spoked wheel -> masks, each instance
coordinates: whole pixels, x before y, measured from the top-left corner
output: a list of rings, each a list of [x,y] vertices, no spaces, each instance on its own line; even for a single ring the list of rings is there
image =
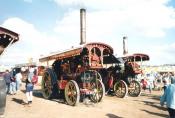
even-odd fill
[[[130,96],[135,97],[139,96],[141,93],[141,86],[139,82],[135,80],[132,80],[129,86],[128,93]]]
[[[105,94],[105,89],[104,85],[101,80],[97,79],[96,78],[96,82],[91,83],[91,87],[93,92],[92,93],[90,96],[90,99],[91,101],[97,103],[95,102],[100,102]]]
[[[45,99],[50,99],[52,94],[52,87],[53,89],[51,81],[51,77],[49,73],[50,72],[45,71],[42,77],[42,94]]]
[[[116,96],[120,98],[124,98],[126,96],[128,92],[128,88],[126,83],[122,80],[119,81],[114,84],[114,91]]]
[[[65,89],[65,97],[66,101],[69,105],[74,106],[78,103],[79,103],[80,97],[80,92],[79,88],[77,84],[74,80],[71,80],[66,84]]]

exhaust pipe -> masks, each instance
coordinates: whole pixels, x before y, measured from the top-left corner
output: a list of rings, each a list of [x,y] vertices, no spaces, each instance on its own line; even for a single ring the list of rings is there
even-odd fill
[[[127,41],[128,39],[125,35],[123,38],[123,55],[129,54],[128,53],[128,44],[127,46],[128,42]]]
[[[86,10],[82,8],[81,10],[80,8],[80,45],[82,45],[86,43]]]

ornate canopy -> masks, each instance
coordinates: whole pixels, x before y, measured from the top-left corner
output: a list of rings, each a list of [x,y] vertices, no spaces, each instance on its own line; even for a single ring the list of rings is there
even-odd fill
[[[1,27],[0,28],[0,55],[5,51],[3,50],[9,46],[9,45],[14,43],[19,40],[19,34],[16,33],[5,28]]]

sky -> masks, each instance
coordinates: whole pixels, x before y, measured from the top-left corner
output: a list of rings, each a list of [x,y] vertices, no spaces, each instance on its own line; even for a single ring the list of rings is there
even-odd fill
[[[6,65],[11,65],[29,62],[29,58],[33,58],[33,61],[37,61],[43,55],[71,48],[72,46],[77,47],[80,43],[80,8],[86,8],[86,42],[100,42],[105,43],[113,47],[115,56],[119,57],[122,56],[123,50],[123,36],[128,36],[128,50],[129,54],[136,53],[144,53],[150,55],[150,60],[145,63],[152,65],[175,64],[175,1],[171,0],[1,0],[0,15],[0,26],[6,28],[20,34],[19,41],[9,47],[0,58],[0,63]]]

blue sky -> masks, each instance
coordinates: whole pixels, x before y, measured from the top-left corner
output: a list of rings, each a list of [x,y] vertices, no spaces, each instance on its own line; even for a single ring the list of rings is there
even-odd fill
[[[174,37],[175,27],[175,2],[172,0],[94,0],[24,0],[0,0],[1,7],[0,18],[0,25],[16,32],[20,34],[20,40],[9,48],[1,58],[0,63],[3,64],[15,64],[28,62],[29,57],[37,61],[40,55],[45,55],[57,51],[71,48],[73,46],[78,46],[80,41],[80,29],[79,8],[86,8],[86,23],[87,31],[86,33],[87,37],[86,42],[102,42],[111,45],[114,49],[114,53],[118,56],[122,56],[122,36],[128,36],[128,47],[129,53],[145,53],[151,56],[148,64],[156,65],[161,64],[175,64],[175,41]]]

